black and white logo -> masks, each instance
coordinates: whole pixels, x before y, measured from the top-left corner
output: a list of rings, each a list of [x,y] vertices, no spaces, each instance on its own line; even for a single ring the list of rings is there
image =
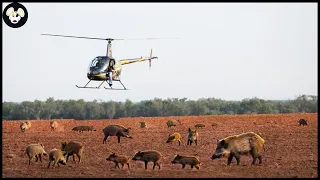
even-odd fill
[[[5,7],[3,13],[3,19],[4,21],[9,27],[16,28],[22,27],[27,21],[28,17],[28,13],[26,8],[21,4],[16,2],[13,2]]]

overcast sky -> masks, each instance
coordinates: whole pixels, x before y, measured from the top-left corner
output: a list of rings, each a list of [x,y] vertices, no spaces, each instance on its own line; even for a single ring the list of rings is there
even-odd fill
[[[256,97],[264,99],[292,99],[301,94],[317,95],[317,3],[154,3],[21,3],[27,8],[29,15],[28,20],[23,27],[15,29],[8,26],[2,21],[2,39],[3,58],[2,91],[3,101],[11,101],[15,102],[40,100],[45,101],[49,96],[58,99],[82,99],[90,101],[95,99],[105,101],[124,101],[128,99],[135,101],[157,98],[184,98],[193,99],[213,97],[228,100],[239,100]],[[44,36],[40,36],[41,33],[49,33],[80,36],[123,38],[170,37],[181,38],[177,40],[120,41],[113,41],[113,55],[116,59],[133,58],[149,55],[151,47],[154,55],[159,58],[152,61],[152,66],[150,70],[147,61],[123,66],[122,81],[129,91],[112,91],[103,89],[77,89],[75,85],[84,86],[88,81],[86,74],[89,62],[97,56],[106,54],[106,41],[78,39]],[[92,82],[91,86],[97,86],[101,82]],[[114,82],[114,86],[120,88],[121,84]],[[3,3],[3,8],[9,3]]]

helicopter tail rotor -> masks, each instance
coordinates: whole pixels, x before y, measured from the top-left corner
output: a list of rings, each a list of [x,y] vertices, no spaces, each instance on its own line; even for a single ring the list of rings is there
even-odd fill
[[[151,68],[151,64],[152,54],[152,50],[151,48],[150,55],[149,66],[149,70]]]
[[[149,68],[151,68],[151,60],[153,59],[157,59],[159,57],[153,57],[152,54],[152,48],[150,52],[149,63]]]

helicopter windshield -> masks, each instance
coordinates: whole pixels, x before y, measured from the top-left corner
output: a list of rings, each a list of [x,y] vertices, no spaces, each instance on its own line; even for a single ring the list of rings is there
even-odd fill
[[[106,70],[109,63],[109,58],[101,56],[102,57],[97,57],[93,60],[90,63],[88,69],[88,73],[93,74],[97,74],[105,72],[105,70]]]

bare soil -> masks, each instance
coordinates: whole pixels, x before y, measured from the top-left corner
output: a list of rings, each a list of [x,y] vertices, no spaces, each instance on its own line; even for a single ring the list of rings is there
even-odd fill
[[[114,120],[58,120],[59,126],[56,131],[50,131],[50,120],[31,120],[32,126],[27,132],[21,132],[19,127],[20,121],[2,121],[2,177],[58,177],[62,178],[83,177],[158,177],[178,177],[185,178],[204,177],[243,178],[247,177],[254,178],[277,178],[281,177],[288,178],[318,178],[318,113],[302,114],[280,114],[258,115],[230,115],[208,116],[168,117],[132,118],[125,118]],[[265,149],[262,153],[263,163],[259,165],[251,165],[252,160],[251,156],[241,156],[241,163],[237,166],[234,158],[231,166],[227,166],[227,158],[211,160],[210,158],[215,150],[217,140],[229,136],[251,131],[258,133],[265,139]],[[25,151],[27,145],[33,143],[43,143],[47,152],[54,148],[60,148],[61,142],[70,140],[79,141],[84,144],[83,158],[81,163],[75,163],[70,157],[67,165],[48,169],[48,157],[44,157],[42,163],[33,161],[28,166],[28,158]],[[115,169],[114,163],[106,160],[107,156],[113,152],[132,157],[136,151],[151,150],[156,150],[162,153],[161,169],[152,169],[153,162],[148,164],[148,169],[144,170],[144,162],[130,161],[131,171],[125,165],[123,169]],[[121,142],[117,144],[117,137],[109,137],[106,144],[102,144],[104,135],[101,129],[111,124],[119,124],[130,128],[133,139],[121,138]],[[198,156],[203,165],[199,169],[191,169],[189,165],[184,169],[178,164],[170,164],[175,154]],[[198,128],[199,140],[198,145],[187,146],[187,135],[189,127],[193,128],[196,123],[206,124],[204,128]],[[170,133],[179,132],[183,137],[182,144],[166,144],[165,141]],[[76,125],[93,125],[97,131],[79,133],[71,130]],[[166,121],[172,119],[181,119],[182,124],[175,127],[167,128]],[[299,126],[298,121],[302,117],[308,121],[308,126]],[[146,122],[147,128],[140,128],[140,121]],[[217,123],[212,128],[212,123]]]

